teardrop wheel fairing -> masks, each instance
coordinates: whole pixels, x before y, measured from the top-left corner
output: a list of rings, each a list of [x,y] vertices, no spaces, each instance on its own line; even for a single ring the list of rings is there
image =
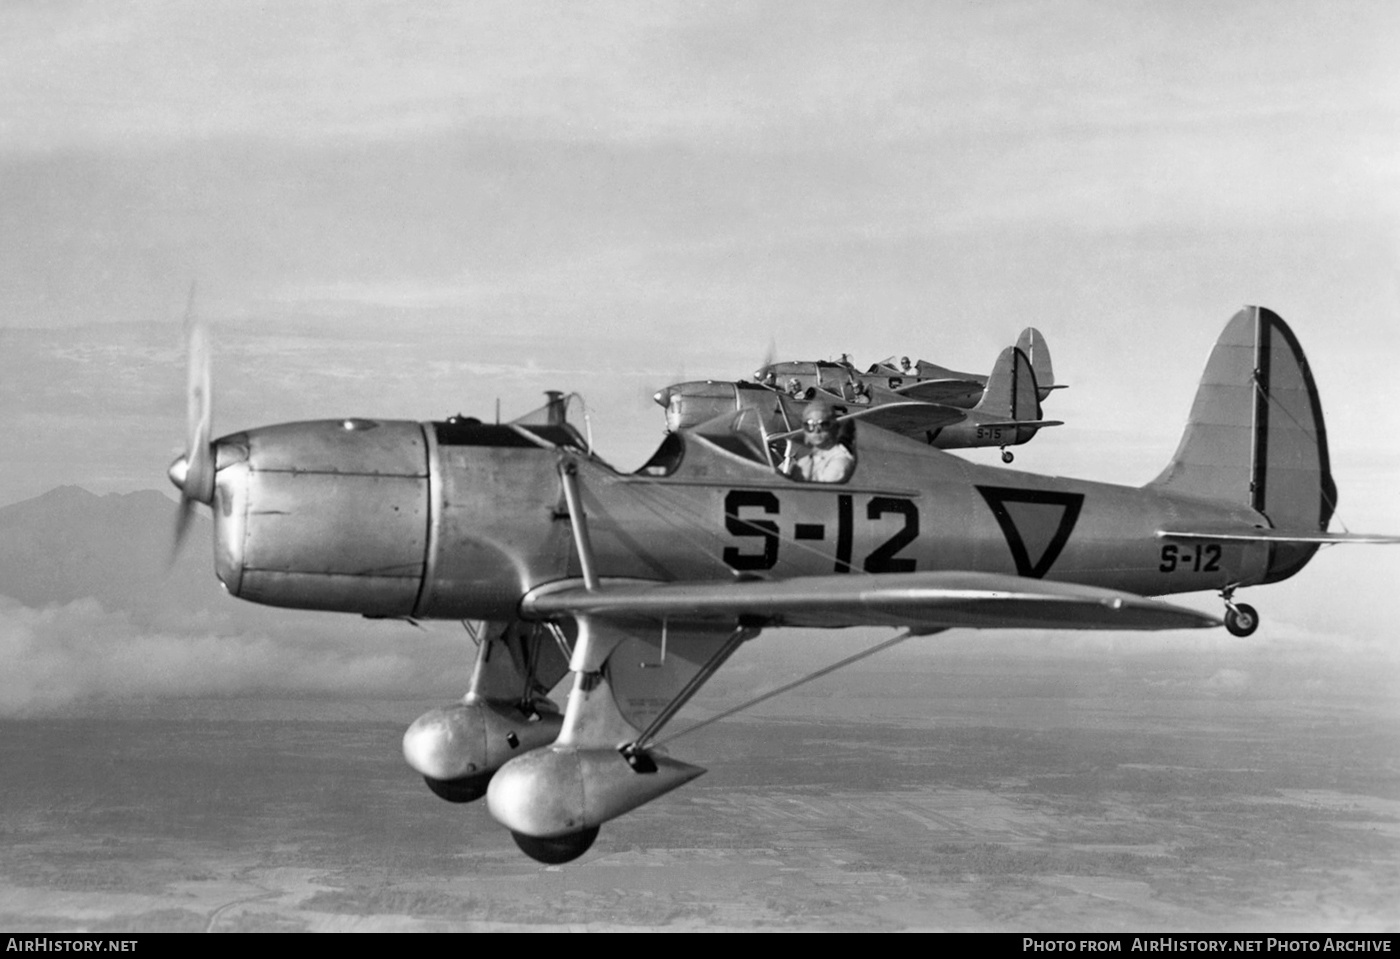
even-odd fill
[[[591,847],[599,832],[599,827],[595,826],[578,832],[556,837],[542,838],[529,836],[512,831],[511,835],[519,848],[530,857],[542,863],[553,865],[567,863],[583,855]]]
[[[475,801],[485,795],[494,770],[483,774],[452,780],[441,780],[424,776],[424,781],[435,795],[449,802],[458,803],[467,803]]]

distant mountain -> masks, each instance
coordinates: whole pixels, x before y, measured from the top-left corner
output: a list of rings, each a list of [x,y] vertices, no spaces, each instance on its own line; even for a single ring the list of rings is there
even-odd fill
[[[66,603],[94,596],[105,608],[149,615],[181,609],[213,609],[231,602],[214,576],[212,562],[212,525],[205,516],[197,515],[180,554],[170,562],[177,505],[172,499],[155,490],[100,496],[75,486],[63,486],[30,500],[0,508],[0,593],[32,607]]]

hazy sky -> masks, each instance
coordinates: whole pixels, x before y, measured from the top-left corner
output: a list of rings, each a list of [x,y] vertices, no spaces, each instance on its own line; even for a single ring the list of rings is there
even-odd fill
[[[191,285],[215,340],[216,435],[279,420],[350,415],[417,418],[524,413],[548,387],[583,393],[602,454],[624,470],[637,466],[661,438],[662,416],[649,394],[677,378],[747,376],[773,344],[780,358],[918,356],[981,372],[1026,324],[1045,332],[1063,383],[1045,412],[1068,423],[1018,450],[1017,466],[1140,484],[1155,475],[1174,449],[1204,360],[1224,322],[1246,302],[1273,307],[1294,327],[1313,365],[1327,415],[1342,520],[1359,531],[1400,531],[1400,388],[1400,4],[1376,2],[449,3],[200,2],[0,3],[0,506],[70,482],[100,493],[159,487],[184,434],[180,321]],[[1326,552],[1294,582],[1265,594],[1312,629],[1389,631],[1397,553],[1364,547]]]

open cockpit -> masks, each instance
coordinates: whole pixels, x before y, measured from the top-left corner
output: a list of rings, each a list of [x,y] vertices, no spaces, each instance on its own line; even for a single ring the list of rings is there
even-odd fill
[[[830,422],[834,442],[827,447],[841,446],[838,455],[852,462],[839,480],[804,480],[802,471],[794,465],[818,451],[801,429],[770,434],[759,411],[750,408],[725,413],[692,428],[668,433],[655,453],[636,473],[652,477],[670,477],[681,472],[683,463],[698,456],[704,464],[692,464],[697,471],[710,476],[717,471],[750,473],[754,465],[783,476],[793,482],[845,482],[853,471],[855,455],[855,424],[848,420]]]

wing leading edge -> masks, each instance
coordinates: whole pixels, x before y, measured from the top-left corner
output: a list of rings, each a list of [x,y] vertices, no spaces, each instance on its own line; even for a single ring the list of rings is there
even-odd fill
[[[1284,529],[1269,529],[1243,530],[1238,527],[1215,530],[1158,530],[1156,536],[1160,539],[1211,540],[1254,542],[1336,544],[1400,544],[1400,536],[1393,535],[1311,531],[1292,531]]]
[[[918,572],[910,573],[805,577],[796,579],[725,582],[606,582],[590,592],[576,579],[540,587],[525,596],[520,608],[525,617],[592,616],[613,619],[739,624],[760,627],[806,627],[829,628],[869,625],[905,627],[918,631],[952,628],[1008,628],[1157,630],[1214,627],[1222,622],[1214,616],[1125,592],[997,574],[966,572]]]

